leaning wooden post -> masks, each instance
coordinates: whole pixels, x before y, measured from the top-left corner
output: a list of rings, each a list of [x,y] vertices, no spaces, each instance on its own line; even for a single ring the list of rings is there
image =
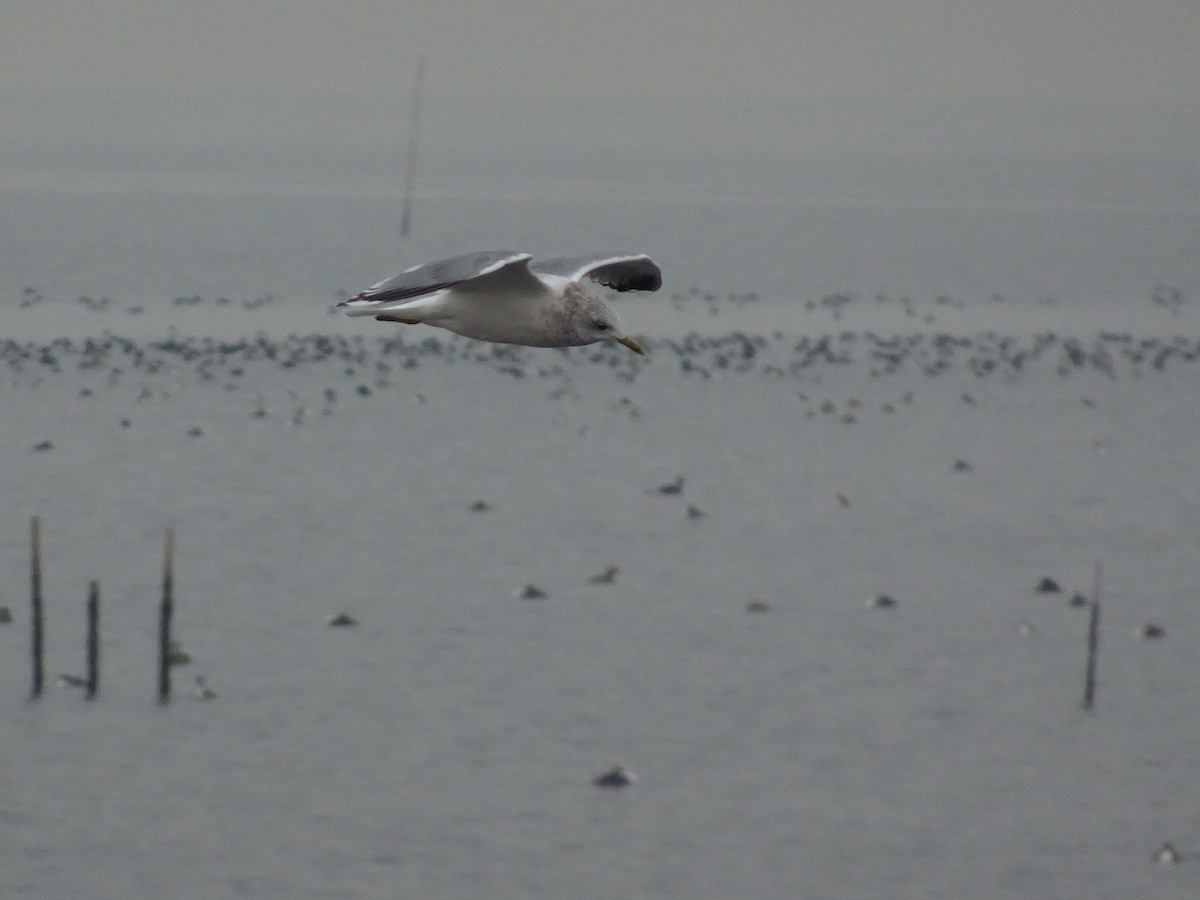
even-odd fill
[[[99,680],[99,618],[100,596],[99,585],[98,581],[91,581],[89,589],[89,594],[87,602],[87,667],[86,698],[90,700],[95,698],[98,690]]]
[[[43,654],[44,650],[42,576],[40,540],[41,531],[39,518],[35,516],[31,520],[30,536],[31,542],[31,647],[32,675],[31,698],[38,698],[43,691],[44,677]]]
[[[171,624],[173,613],[173,588],[174,576],[173,572],[174,528],[168,527],[165,533],[163,578],[159,625],[158,702],[164,704],[170,700],[171,686],[170,674]]]
[[[1096,674],[1100,629],[1100,613],[1101,609],[1100,594],[1101,565],[1097,563],[1094,572],[1093,588],[1087,637],[1087,658],[1085,674],[1085,691],[1083,701],[1083,708],[1089,712],[1094,708],[1096,691]]]

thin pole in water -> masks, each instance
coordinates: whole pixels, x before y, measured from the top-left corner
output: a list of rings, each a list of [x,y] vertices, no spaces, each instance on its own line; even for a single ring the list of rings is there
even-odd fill
[[[174,528],[168,527],[165,534],[163,576],[159,623],[158,701],[162,705],[170,701],[171,687],[170,671],[171,625],[173,614],[174,570]]]
[[[36,516],[31,519],[30,531],[31,549],[31,648],[32,670],[31,698],[38,698],[43,691],[44,679],[43,655],[44,651],[41,545],[41,534],[40,519]]]
[[[1087,657],[1085,675],[1085,691],[1082,705],[1085,710],[1090,711],[1094,709],[1096,693],[1096,674],[1100,632],[1100,615],[1101,609],[1100,596],[1101,566],[1098,562],[1095,567],[1087,637]]]
[[[418,136],[423,87],[425,63],[425,57],[423,53],[419,58],[417,65],[406,165],[402,212],[400,224],[400,236],[405,239],[409,234],[411,226],[412,199],[414,189],[418,144]]]
[[[100,593],[99,582],[91,581],[89,589],[89,594],[87,602],[87,672],[86,695],[88,700],[94,699],[98,691],[99,681],[99,658],[100,654],[99,635],[99,623]]]

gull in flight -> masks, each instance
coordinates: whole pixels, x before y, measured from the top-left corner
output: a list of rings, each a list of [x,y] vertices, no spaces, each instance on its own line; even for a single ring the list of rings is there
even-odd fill
[[[607,340],[617,341],[639,355],[646,352],[640,343],[622,332],[616,313],[607,301],[589,291],[583,282],[592,281],[619,292],[658,290],[662,284],[661,270],[647,255],[630,253],[599,253],[535,261],[529,253],[489,250],[416,265],[338,304],[351,316],[374,316],[378,321],[433,325],[476,340],[540,347],[580,346]]]

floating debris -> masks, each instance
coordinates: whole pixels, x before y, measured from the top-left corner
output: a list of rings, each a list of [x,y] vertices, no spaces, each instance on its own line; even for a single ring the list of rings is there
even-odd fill
[[[752,613],[765,613],[771,611],[771,605],[765,601],[759,600],[750,600],[745,605],[745,611]]]
[[[1137,633],[1140,638],[1144,640],[1156,640],[1165,638],[1166,632],[1164,627],[1156,623],[1150,622],[1144,624],[1138,629]]]
[[[1057,593],[1061,592],[1061,587],[1053,578],[1047,577],[1043,577],[1035,586],[1035,593]]]
[[[207,684],[205,676],[201,675],[196,675],[190,695],[195,699],[200,700],[211,700],[217,697],[216,692]]]
[[[1162,865],[1176,865],[1181,862],[1182,856],[1170,841],[1165,841],[1154,854],[1152,858],[1153,861]]]
[[[476,513],[487,512],[492,510],[492,508],[485,500],[476,500],[470,505],[469,510]]]
[[[888,609],[895,608],[898,604],[894,598],[885,593],[880,593],[868,602],[869,607],[880,609]]]
[[[36,452],[44,452],[54,450],[54,445],[52,441],[47,439],[33,445],[32,450]]]
[[[518,593],[519,599],[534,600],[545,599],[548,595],[546,591],[533,584],[526,584]]]
[[[326,620],[326,626],[333,628],[345,628],[356,627],[360,624],[357,619],[345,612],[340,612],[330,616]]]
[[[0,624],[7,624],[12,622],[12,612],[9,606],[0,603]]]
[[[706,513],[695,505],[689,504],[686,509],[686,517],[693,520],[705,517]]]

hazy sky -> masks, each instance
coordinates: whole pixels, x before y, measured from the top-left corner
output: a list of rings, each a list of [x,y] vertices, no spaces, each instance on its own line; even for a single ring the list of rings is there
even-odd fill
[[[429,54],[431,90],[607,94],[693,94],[729,97],[799,97],[828,100],[932,99],[1065,100],[1123,104],[1200,102],[1200,1],[1188,0],[747,0],[433,0],[429,2],[361,0],[0,0],[0,84],[10,89],[163,88],[245,88],[345,91],[407,87],[417,53]]]

